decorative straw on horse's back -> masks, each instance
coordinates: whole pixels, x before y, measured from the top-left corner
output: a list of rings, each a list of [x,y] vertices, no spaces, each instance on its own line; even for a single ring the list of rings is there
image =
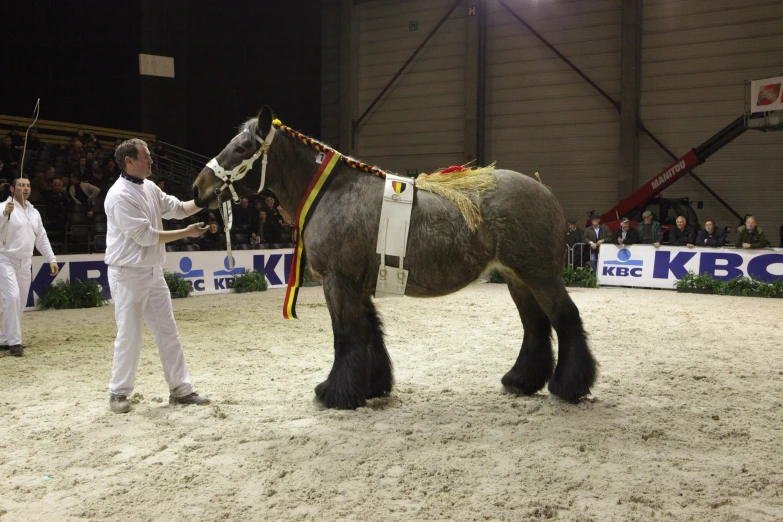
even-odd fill
[[[420,189],[440,195],[454,204],[463,215],[470,230],[475,231],[482,220],[478,205],[480,193],[494,190],[497,185],[494,163],[486,167],[475,168],[451,167],[439,170],[430,174],[420,174],[415,181],[415,186]]]

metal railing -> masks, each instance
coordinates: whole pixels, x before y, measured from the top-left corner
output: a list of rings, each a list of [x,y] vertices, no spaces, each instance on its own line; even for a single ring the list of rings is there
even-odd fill
[[[203,169],[205,165],[211,158],[202,155],[182,148],[166,142],[160,141],[159,143],[163,144],[165,151],[165,157],[161,157],[153,152],[153,172],[164,179],[183,186],[188,186],[192,184],[199,172]]]

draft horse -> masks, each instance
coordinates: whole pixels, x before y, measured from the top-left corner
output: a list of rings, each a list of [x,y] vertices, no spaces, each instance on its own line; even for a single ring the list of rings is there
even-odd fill
[[[413,297],[440,296],[456,292],[477,279],[487,267],[496,267],[504,277],[521,319],[524,334],[519,357],[501,381],[508,391],[531,396],[548,384],[549,392],[566,401],[576,401],[588,394],[596,377],[596,363],[590,351],[578,309],[567,292],[561,276],[565,257],[566,220],[561,206],[549,189],[538,181],[515,171],[496,169],[496,188],[474,197],[482,222],[472,231],[459,209],[441,195],[415,188],[405,266],[409,271],[406,295]],[[367,400],[389,394],[394,384],[392,364],[385,345],[383,326],[373,302],[380,259],[376,246],[385,180],[354,168],[356,160],[346,159],[336,166],[333,176],[302,237],[310,270],[321,279],[334,335],[334,362],[327,379],[315,387],[316,397],[328,408],[353,409],[365,405]],[[201,171],[193,185],[194,199],[201,208],[217,208],[221,200],[258,193],[265,185],[277,195],[286,209],[296,209],[318,167],[322,154],[311,145],[330,151],[326,145],[282,132],[270,109],[264,106],[257,117],[244,122],[240,133]],[[551,344],[552,327],[558,336],[558,351],[556,365]],[[398,266],[397,256],[386,258],[386,266]],[[255,161],[264,153],[264,162]]]

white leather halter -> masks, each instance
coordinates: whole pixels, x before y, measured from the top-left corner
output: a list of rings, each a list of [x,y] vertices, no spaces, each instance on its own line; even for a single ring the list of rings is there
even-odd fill
[[[232,170],[227,170],[219,165],[216,157],[212,159],[207,163],[207,167],[211,168],[216,176],[223,181],[223,184],[215,190],[215,194],[219,195],[227,186],[231,192],[234,202],[239,203],[240,199],[233,185],[244,177],[252,168],[255,161],[263,154],[260,183],[258,194],[264,189],[268,152],[276,132],[273,126],[269,132],[265,139],[260,138],[257,134],[254,134],[255,139],[261,144],[258,150],[250,157],[244,160]]]

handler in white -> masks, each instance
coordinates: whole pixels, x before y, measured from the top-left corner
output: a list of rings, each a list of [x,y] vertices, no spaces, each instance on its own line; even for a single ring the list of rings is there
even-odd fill
[[[31,187],[29,179],[19,177],[9,185],[12,196],[6,200],[0,221],[0,294],[3,300],[3,310],[2,331],[0,331],[0,348],[9,349],[12,356],[22,356],[24,351],[21,341],[21,320],[23,311],[26,305],[31,281],[31,270],[33,250],[34,245],[50,264],[51,273],[54,277],[60,270],[46,234],[40,214],[27,200],[30,195]]]
[[[187,369],[173,313],[170,294],[161,266],[165,258],[165,243],[188,237],[199,237],[208,229],[201,223],[193,224],[184,229],[173,231],[163,231],[162,219],[183,218],[200,211],[193,201],[183,202],[161,191],[156,184],[146,179],[151,175],[152,158],[144,140],[134,139],[123,142],[115,151],[115,158],[122,171],[121,176],[109,190],[105,200],[105,209],[107,217],[107,244],[105,256],[118,331],[114,349],[112,376],[109,386],[111,411],[123,414],[131,409],[127,398],[133,390],[141,351],[143,322],[147,324],[158,347],[165,377],[170,388],[170,404],[209,404],[210,400],[195,393]]]

